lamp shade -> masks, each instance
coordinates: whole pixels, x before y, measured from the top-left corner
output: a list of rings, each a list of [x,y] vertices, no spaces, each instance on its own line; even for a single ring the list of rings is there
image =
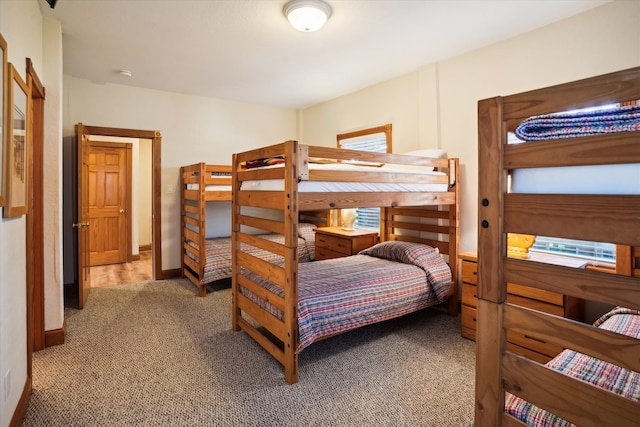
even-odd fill
[[[332,9],[328,4],[321,0],[290,0],[283,8],[283,12],[292,26],[296,29],[303,32],[311,32],[320,29],[331,15]]]

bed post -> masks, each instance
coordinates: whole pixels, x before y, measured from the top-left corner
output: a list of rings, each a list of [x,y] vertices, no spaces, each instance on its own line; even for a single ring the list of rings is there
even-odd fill
[[[287,141],[285,145],[285,162],[291,162],[291,166],[285,169],[285,193],[283,210],[284,214],[284,232],[286,251],[288,252],[285,256],[285,295],[284,318],[287,335],[284,345],[284,362],[285,380],[290,384],[298,383],[298,356],[296,352],[298,344],[298,260],[297,252],[298,246],[298,223],[299,219],[298,204],[298,174],[300,147],[297,141]]]
[[[479,201],[478,256],[478,304],[476,358],[476,388],[475,425],[481,427],[492,427],[501,425],[504,409],[504,394],[500,372],[501,355],[506,347],[505,332],[502,323],[502,310],[506,295],[506,286],[504,281],[502,264],[506,252],[502,221],[503,209],[503,196],[506,186],[506,177],[503,170],[503,158],[502,153],[506,142],[501,121],[502,113],[502,98],[498,97],[480,101],[478,105],[479,186],[478,197]]]
[[[238,182],[237,173],[239,169],[237,154],[233,154],[232,159],[232,209],[231,213],[232,219],[232,241],[231,248],[232,254],[235,254],[237,249],[237,234],[240,229],[237,218],[240,212],[238,205]],[[239,290],[237,261],[235,256],[232,256],[232,330],[239,331],[240,329],[238,322],[241,313],[238,307],[238,296]]]
[[[451,316],[458,316],[459,290],[458,270],[457,266],[458,260],[459,236],[459,220],[460,214],[459,210],[460,198],[459,169],[459,159],[449,159],[449,175],[450,179],[449,186],[449,191],[455,192],[455,203],[449,206],[449,217],[448,221],[449,229],[449,255],[449,265],[452,273],[453,291],[448,300],[448,311]]]

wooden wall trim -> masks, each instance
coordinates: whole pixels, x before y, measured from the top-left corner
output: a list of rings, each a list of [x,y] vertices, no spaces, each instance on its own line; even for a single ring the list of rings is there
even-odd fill
[[[153,160],[152,183],[153,238],[153,255],[152,259],[153,267],[153,275],[154,279],[162,279],[164,273],[162,269],[162,253],[161,230],[162,226],[161,211],[161,169],[162,135],[160,131],[154,130],[141,130],[90,126],[79,123],[78,125],[84,126],[88,135],[94,135],[124,137],[146,139],[152,140],[152,154]]]
[[[9,425],[11,427],[18,427],[22,426],[24,418],[26,415],[29,403],[32,390],[32,377],[28,376],[25,382],[24,388],[10,422]]]
[[[65,340],[66,326],[66,319],[63,323],[62,328],[48,331],[45,331],[45,348],[51,347],[56,345],[60,345],[64,344]]]
[[[162,280],[178,278],[182,277],[182,271],[181,267],[176,269],[165,270],[161,270],[160,277],[156,277],[156,280]]]

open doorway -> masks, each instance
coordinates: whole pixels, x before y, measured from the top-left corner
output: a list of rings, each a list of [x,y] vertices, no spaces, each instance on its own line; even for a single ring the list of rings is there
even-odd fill
[[[153,279],[152,264],[152,141],[148,139],[89,135],[88,145],[90,162],[89,173],[89,222],[91,226],[89,251],[91,288],[110,286],[146,281]]]
[[[70,227],[67,241],[73,242],[73,259],[75,264],[70,266],[65,261],[65,305],[82,308],[90,291],[93,273],[89,259],[91,222],[89,218],[89,164],[93,161],[88,158],[88,148],[93,141],[99,145],[109,141],[113,144],[135,145],[138,154],[132,157],[132,169],[138,177],[136,187],[129,190],[132,197],[131,208],[119,208],[135,212],[124,212],[139,218],[141,214],[146,220],[133,221],[129,233],[130,240],[125,263],[113,264],[134,272],[138,269],[144,269],[144,275],[131,277],[144,277],[135,281],[164,278],[160,263],[162,258],[160,235],[161,224],[160,195],[161,135],[159,131],[151,131],[89,126],[78,123],[74,140],[69,146],[73,159],[70,163],[75,166],[68,169],[72,184],[71,188],[65,186],[65,194],[75,195],[72,205],[72,215],[68,220]],[[121,277],[114,273],[110,279],[105,280],[112,284],[122,283]],[[73,283],[68,287],[67,270],[73,274]],[[133,202],[134,194],[141,202]],[[139,184],[143,177],[147,184]],[[138,193],[144,193],[144,197],[137,197]]]

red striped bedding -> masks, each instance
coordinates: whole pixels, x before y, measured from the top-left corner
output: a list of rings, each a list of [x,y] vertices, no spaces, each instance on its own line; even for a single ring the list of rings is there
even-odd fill
[[[298,307],[299,345],[296,351],[299,352],[318,339],[366,325],[400,316],[440,303],[448,295],[451,284],[451,270],[436,249],[421,244],[402,242],[383,242],[354,256],[318,261],[298,265]],[[276,308],[257,297],[245,289],[241,288],[242,293],[278,318],[282,318],[282,313]],[[282,288],[252,274],[250,278],[279,296],[284,296]]]
[[[546,364],[556,370],[627,398],[636,401],[640,401],[640,373],[627,370],[617,366],[571,350],[565,350]],[[505,411],[509,414],[531,426],[542,427],[569,427],[574,425],[559,417],[531,404],[516,396],[507,393],[505,401]],[[640,339],[640,311],[617,307],[604,315],[593,324],[598,327]]]

